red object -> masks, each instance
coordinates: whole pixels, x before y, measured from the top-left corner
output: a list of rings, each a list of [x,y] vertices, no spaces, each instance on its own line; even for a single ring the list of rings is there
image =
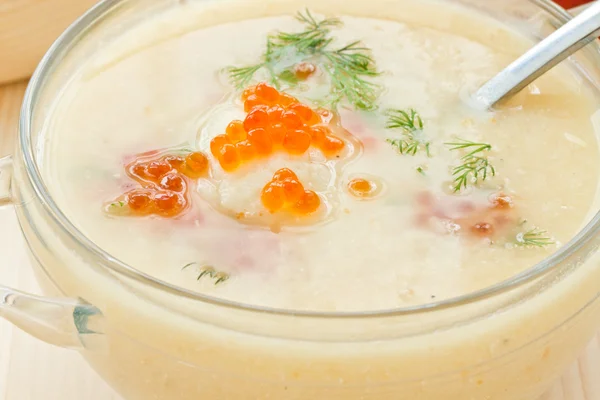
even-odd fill
[[[591,0],[554,0],[557,4],[561,5],[563,8],[568,9],[580,6],[591,2]]]

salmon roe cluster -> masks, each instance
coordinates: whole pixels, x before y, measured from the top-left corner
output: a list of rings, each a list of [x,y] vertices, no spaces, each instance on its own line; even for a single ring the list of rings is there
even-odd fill
[[[141,158],[136,159],[126,167],[127,174],[143,187],[125,193],[109,206],[109,212],[115,207],[122,208],[126,206],[129,214],[139,216],[156,215],[171,217],[178,215],[188,206],[188,182],[185,178],[196,179],[207,175],[209,164],[206,155],[200,152],[191,152],[185,155],[167,155],[151,159]]]
[[[219,135],[213,138],[210,144],[210,151],[225,171],[230,172],[235,170],[243,164],[258,158],[267,157],[277,151],[284,151],[291,155],[303,155],[312,146],[321,150],[325,156],[330,157],[338,155],[345,147],[344,141],[333,134],[328,125],[330,121],[330,112],[326,110],[314,110],[289,94],[281,92],[265,83],[260,83],[245,90],[242,95],[246,116],[244,120],[234,120],[227,126],[225,134]]]
[[[294,172],[288,168],[284,168],[279,170],[274,174],[273,178],[263,189],[261,195],[261,201],[265,208],[272,213],[283,211],[288,211],[298,215],[308,215],[314,213],[320,207],[321,201],[319,197],[314,191],[306,190]]]

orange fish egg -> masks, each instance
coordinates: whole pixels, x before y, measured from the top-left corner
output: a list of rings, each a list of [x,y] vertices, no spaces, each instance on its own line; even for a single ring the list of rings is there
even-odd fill
[[[311,137],[311,144],[317,147],[321,147],[325,141],[327,136],[331,135],[331,131],[329,128],[321,126],[317,126],[315,127],[311,127],[309,133]]]
[[[348,189],[351,194],[357,197],[367,197],[371,195],[377,186],[368,180],[361,178],[357,178],[352,180],[348,184]]]
[[[257,154],[260,156],[267,156],[271,154],[273,149],[273,144],[270,136],[266,130],[262,128],[258,128],[252,130],[248,132],[248,139],[255,149]]]
[[[221,166],[225,171],[230,172],[238,168],[240,164],[240,157],[236,148],[234,144],[225,144],[221,149],[218,158],[218,160]]]
[[[285,201],[285,192],[283,186],[280,182],[269,182],[263,189],[261,193],[261,201],[264,206],[268,210],[272,213],[276,212],[283,208]]]
[[[304,124],[304,123],[300,117],[293,111],[287,111],[282,115],[281,120],[282,124],[288,129],[292,130],[301,128]]]
[[[291,169],[287,168],[283,168],[276,171],[276,172],[273,176],[273,181],[282,181],[286,179],[290,179],[298,181],[299,180],[297,176]]]
[[[321,202],[320,197],[313,191],[309,190],[305,190],[304,194],[303,194],[301,199],[293,206],[293,211],[298,214],[303,215],[308,215],[313,213],[317,211],[320,206]]]
[[[185,183],[183,179],[176,173],[169,173],[162,178],[159,185],[163,188],[171,191],[180,192],[185,190]]]
[[[311,139],[310,134],[303,130],[295,130],[293,131],[288,131],[283,141],[283,146],[286,151],[290,154],[295,155],[301,155],[305,153],[309,148],[311,143]]]
[[[172,192],[160,192],[154,195],[154,201],[157,209],[159,213],[168,216],[176,215],[178,213],[184,208],[185,204],[185,200],[182,196]]]
[[[161,177],[172,170],[172,167],[167,163],[163,161],[152,161],[147,165],[145,169],[145,173],[149,176],[156,179]]]
[[[267,111],[261,108],[256,108],[249,112],[245,119],[243,123],[243,127],[247,133],[254,129],[261,128],[266,128],[269,123],[269,117]]]
[[[297,64],[294,66],[294,73],[296,77],[300,80],[305,80],[307,79],[316,72],[317,68],[314,64],[306,62],[302,62]]]
[[[280,122],[285,110],[283,107],[279,106],[275,106],[268,108],[267,113],[269,122],[273,123],[277,123]]]
[[[281,181],[280,181],[284,191],[285,197],[285,201],[288,203],[295,203],[301,200],[304,194],[304,186],[296,179],[289,177]]]
[[[320,145],[320,148],[326,156],[333,156],[338,154],[344,149],[345,145],[343,141],[337,137],[332,135],[327,135],[324,140]]]
[[[128,170],[130,174],[136,177],[142,178],[146,177],[146,165],[142,164],[143,163],[136,162],[136,163],[130,166]]]
[[[280,123],[276,123],[272,125],[267,129],[267,130],[271,138],[272,142],[274,146],[278,146],[282,144],[286,135],[287,131],[287,129]]]
[[[246,162],[247,162],[253,159],[256,155],[256,151],[253,146],[252,143],[247,140],[241,142],[238,142],[236,145],[241,161]]]
[[[244,108],[245,112],[249,112],[258,106],[264,105],[264,101],[259,98],[256,94],[252,94],[245,100],[244,104]]]
[[[211,140],[210,145],[210,149],[212,154],[217,158],[218,158],[222,148],[227,144],[231,144],[231,143],[229,139],[226,135],[217,135]]]
[[[291,105],[291,104],[298,103],[298,99],[286,93],[281,93],[279,100],[279,104],[284,107],[287,107]]]
[[[255,95],[256,93],[256,87],[254,86],[253,86],[246,88],[242,93],[241,99],[245,102],[251,95]]]
[[[239,120],[235,120],[228,124],[226,131],[226,135],[232,143],[236,143],[242,141],[246,139],[247,135],[243,122]]]
[[[164,161],[168,163],[173,169],[177,169],[178,170],[182,168],[185,162],[185,159],[180,156],[173,155],[169,156],[165,156]]]
[[[199,152],[192,152],[185,157],[185,168],[183,173],[190,178],[196,179],[202,176],[206,175],[209,167],[209,163],[207,157],[203,153]]]
[[[263,82],[258,84],[255,89],[255,94],[260,98],[264,100],[269,103],[274,103],[278,101],[280,97],[280,94],[278,90],[274,88]]]
[[[126,195],[126,201],[129,208],[133,211],[137,213],[143,213],[147,211],[151,208],[152,204],[152,196],[150,191],[144,190],[136,190],[131,192]]]
[[[310,107],[304,104],[300,103],[296,103],[289,106],[288,110],[295,113],[301,119],[306,123],[310,123],[314,124],[319,122],[319,118]]]

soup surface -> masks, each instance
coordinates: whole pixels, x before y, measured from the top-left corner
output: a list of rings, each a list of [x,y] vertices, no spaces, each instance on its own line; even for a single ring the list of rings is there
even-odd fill
[[[238,302],[278,308],[327,311],[367,311],[417,305],[463,295],[503,281],[535,264],[567,242],[588,219],[596,195],[599,165],[594,120],[597,102],[568,67],[556,69],[496,111],[480,112],[468,106],[468,94],[519,55],[530,43],[524,38],[484,17],[442,2],[423,1],[401,12],[386,12],[383,6],[323,1],[314,11],[299,7],[297,17],[289,13],[291,3],[277,0],[262,10],[224,6],[213,14],[196,12],[194,3],[185,3],[125,31],[119,39],[97,50],[72,78],[56,104],[51,121],[46,125],[46,182],[62,209],[81,231],[109,253],[149,275],[187,289]]]

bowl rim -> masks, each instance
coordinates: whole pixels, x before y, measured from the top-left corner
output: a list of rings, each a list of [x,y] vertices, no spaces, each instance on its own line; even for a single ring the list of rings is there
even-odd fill
[[[36,161],[35,148],[31,140],[32,124],[37,99],[42,91],[46,80],[56,63],[60,63],[59,54],[66,52],[75,45],[78,37],[110,11],[133,0],[101,0],[73,23],[63,33],[52,45],[39,64],[31,78],[23,101],[19,123],[19,155],[23,160],[28,179],[44,210],[69,238],[82,246],[100,260],[101,265],[117,273],[170,294],[226,308],[284,316],[343,319],[393,317],[434,312],[479,302],[488,298],[495,297],[520,287],[554,270],[566,259],[587,245],[590,240],[600,233],[600,211],[572,239],[551,255],[533,266],[501,282],[474,292],[440,301],[408,307],[356,312],[326,312],[297,310],[260,306],[222,299],[189,290],[153,277],[125,263],[98,246],[72,223],[56,204],[44,182]],[[547,12],[564,24],[571,19],[572,15],[551,0],[527,0],[532,4]]]

